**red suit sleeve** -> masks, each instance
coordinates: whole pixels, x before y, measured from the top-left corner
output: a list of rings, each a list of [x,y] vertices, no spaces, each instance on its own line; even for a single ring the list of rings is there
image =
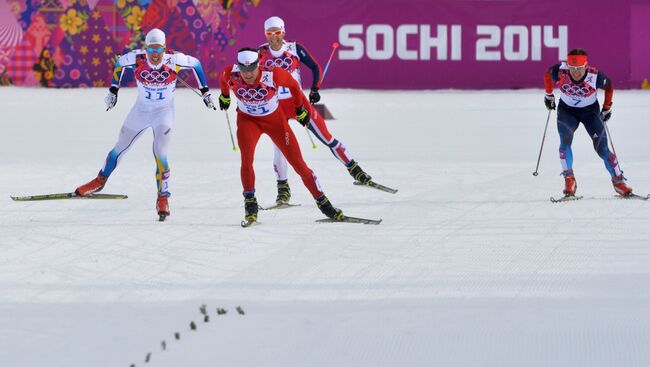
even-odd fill
[[[550,68],[545,71],[544,76],[544,82],[545,90],[547,94],[552,94],[553,92],[553,82],[551,74],[551,68]]]
[[[604,88],[605,92],[605,98],[603,104],[603,108],[607,109],[611,108],[613,96],[614,89],[611,80],[608,79],[608,81],[605,86]]]
[[[274,82],[276,86],[283,86],[289,88],[291,93],[293,102],[295,107],[297,108],[303,105],[303,101],[304,97],[302,90],[300,86],[290,73],[280,68],[273,68],[273,76]]]
[[[229,84],[230,76],[233,66],[234,65],[231,65],[227,67],[220,73],[220,79],[219,77],[221,91],[224,96],[229,96],[230,89]]]

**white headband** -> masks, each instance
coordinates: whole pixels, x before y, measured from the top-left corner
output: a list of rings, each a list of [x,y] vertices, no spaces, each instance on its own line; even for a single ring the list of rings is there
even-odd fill
[[[284,21],[280,18],[276,16],[275,16],[268,18],[264,23],[265,31],[271,28],[278,28],[284,32],[285,32],[285,28]]]
[[[247,66],[256,63],[258,60],[258,53],[254,51],[246,50],[238,52],[237,61],[240,64]]]

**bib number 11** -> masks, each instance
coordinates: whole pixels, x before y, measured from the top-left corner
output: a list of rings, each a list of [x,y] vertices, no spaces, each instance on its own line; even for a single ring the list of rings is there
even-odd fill
[[[153,100],[160,100],[164,99],[163,94],[162,92],[157,92],[153,93],[156,95],[152,95],[152,92],[148,91],[146,91],[147,95],[145,97],[146,99]],[[157,95],[157,98],[153,98],[151,97],[156,97]]]

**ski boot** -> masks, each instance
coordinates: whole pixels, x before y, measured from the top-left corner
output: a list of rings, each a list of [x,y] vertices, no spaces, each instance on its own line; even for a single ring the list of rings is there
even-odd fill
[[[287,180],[285,180],[279,181],[281,180],[277,181],[277,188],[278,192],[276,200],[276,204],[279,205],[285,205],[289,204],[289,203],[291,196],[290,188]]]
[[[166,218],[166,217],[170,215],[170,212],[168,202],[168,194],[160,193],[159,192],[156,204],[156,209],[159,216],[159,221],[163,222]]]
[[[105,177],[100,174],[98,174],[96,178],[85,184],[80,186],[75,190],[75,194],[79,196],[88,196],[94,193],[99,192],[102,190],[107,180],[107,177]]]
[[[253,193],[249,196],[245,195],[245,201],[244,199],[245,209],[245,219],[241,223],[242,227],[247,227],[257,222],[257,216],[259,207],[256,198]]]
[[[344,214],[340,209],[333,207],[331,203],[327,197],[324,195],[317,199],[316,198],[316,202],[318,207],[324,215],[335,221],[343,220]]]
[[[572,170],[566,170],[568,171],[563,171],[562,174],[564,176],[565,182],[565,187],[563,191],[564,195],[567,196],[575,196],[575,194],[577,187],[575,177]]]
[[[628,186],[627,186],[625,182],[626,178],[621,174],[622,175],[616,176],[612,179],[612,183],[616,192],[620,195],[624,197],[631,196],[632,194],[632,188]]]
[[[357,181],[365,185],[366,184],[370,181],[371,181],[372,177],[365,172],[361,168],[356,161],[352,160],[347,167],[347,169],[351,176]]]

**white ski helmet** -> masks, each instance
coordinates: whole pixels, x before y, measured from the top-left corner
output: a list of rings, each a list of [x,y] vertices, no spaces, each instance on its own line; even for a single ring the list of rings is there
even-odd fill
[[[155,28],[154,28],[147,33],[145,40],[145,45],[148,46],[154,44],[159,44],[165,46],[166,44],[166,38],[165,34],[162,30]]]

